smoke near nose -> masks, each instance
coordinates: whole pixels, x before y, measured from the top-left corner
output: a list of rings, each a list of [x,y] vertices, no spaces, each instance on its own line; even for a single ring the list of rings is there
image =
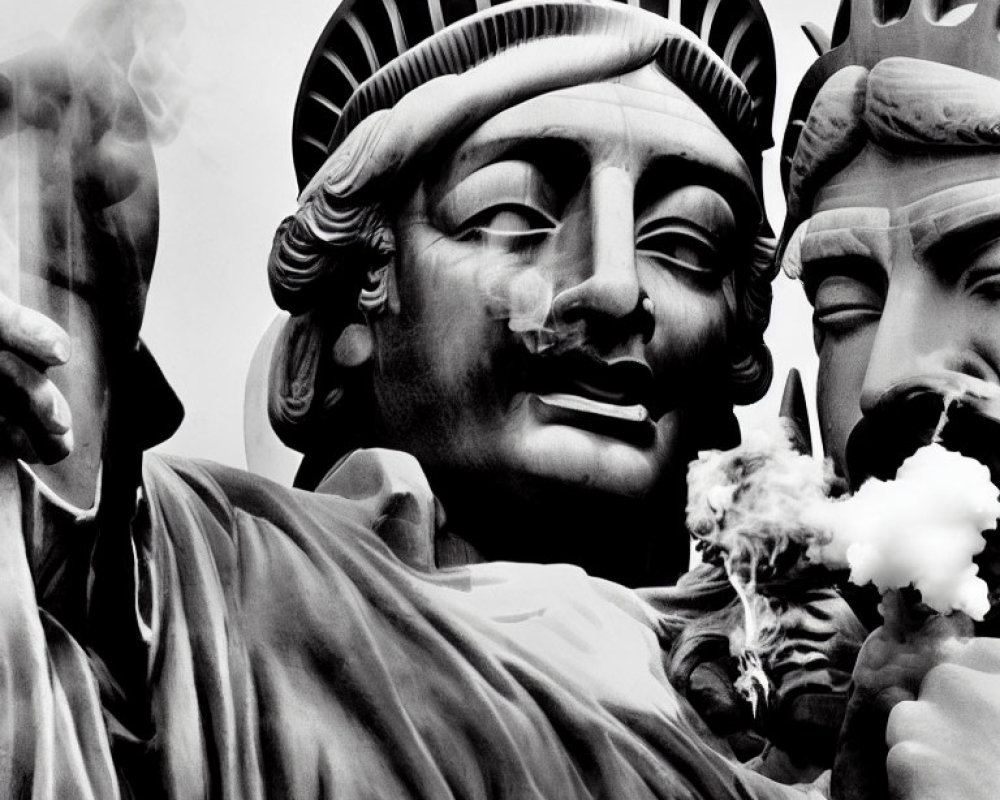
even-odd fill
[[[546,353],[553,355],[597,344],[589,322],[601,318],[602,336],[612,346],[642,333],[652,325],[652,311],[638,309],[620,319],[600,307],[600,301],[582,289],[594,274],[592,244],[584,233],[581,238],[573,233],[589,229],[580,210],[567,210],[554,227],[531,228],[514,213],[498,213],[489,227],[480,229],[482,273],[479,285],[493,318],[505,321],[514,338],[533,355]],[[640,323],[636,316],[642,316],[645,321]]]
[[[534,266],[527,266],[504,257],[498,261],[495,253],[484,247],[483,258],[495,262],[481,272],[480,287],[491,315],[496,320],[504,321],[509,332],[532,356],[549,352],[558,353],[581,345],[584,339],[583,321],[566,322],[555,318],[553,308],[556,291],[553,281]]]

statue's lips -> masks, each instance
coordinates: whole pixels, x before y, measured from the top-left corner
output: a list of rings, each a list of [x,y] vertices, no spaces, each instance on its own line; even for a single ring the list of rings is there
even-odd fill
[[[552,357],[533,358],[528,370],[527,383],[533,399],[532,406],[539,418],[546,422],[576,426],[619,438],[643,442],[650,440],[654,432],[654,382],[652,370],[644,361],[631,357],[601,359],[578,350]]]

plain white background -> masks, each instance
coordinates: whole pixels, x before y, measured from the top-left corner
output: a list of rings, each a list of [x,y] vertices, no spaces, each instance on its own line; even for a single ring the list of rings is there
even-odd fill
[[[183,0],[184,28],[171,53],[183,70],[186,111],[179,135],[157,151],[161,191],[161,239],[142,334],[187,408],[186,420],[177,434],[159,449],[244,466],[243,429],[244,384],[253,351],[276,312],[266,287],[265,264],[275,226],[295,207],[296,190],[290,150],[292,112],[301,74],[316,39],[336,5],[336,0],[286,0],[266,3],[253,0]],[[809,309],[798,286],[781,275],[775,280],[775,306],[768,340],[775,358],[775,383],[765,400],[739,413],[744,426],[776,413],[786,371],[794,365],[802,371],[811,401],[815,369]],[[794,87],[815,55],[799,28],[803,21],[814,21],[830,31],[838,0],[763,0],[774,32],[779,67],[774,137],[780,143]],[[5,9],[0,56],[23,49],[25,39],[44,31],[60,37],[82,3],[76,0],[13,0],[18,7]],[[784,212],[774,149],[765,160],[766,198],[771,224],[779,231]],[[163,6],[167,0],[137,0],[134,7]],[[275,464],[278,476],[289,467]]]

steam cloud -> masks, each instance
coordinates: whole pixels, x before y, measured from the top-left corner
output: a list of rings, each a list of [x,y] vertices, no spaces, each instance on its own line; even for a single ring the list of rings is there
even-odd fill
[[[766,696],[770,685],[763,668],[781,637],[779,621],[768,600],[758,594],[759,583],[779,581],[812,566],[850,570],[850,580],[860,586],[871,582],[883,593],[911,586],[919,590],[924,603],[939,613],[962,612],[980,621],[990,608],[986,583],[978,577],[973,557],[985,548],[984,532],[992,529],[1000,515],[1000,498],[985,465],[936,444],[926,445],[903,463],[892,481],[869,480],[855,495],[839,499],[829,497],[833,481],[830,469],[810,457],[795,453],[783,428],[751,431],[740,446],[732,450],[703,452],[689,467],[688,526],[710,558],[721,561],[743,605],[745,621],[743,635],[732,638],[731,649],[742,665],[737,687],[753,704],[761,691]]]
[[[986,547],[982,533],[993,528],[1000,513],[997,488],[991,482],[988,468],[974,460],[946,449],[939,444],[930,444],[920,449],[901,465],[893,481],[868,480],[848,501],[817,504],[808,510],[814,528],[828,533],[827,540],[814,543],[807,555],[811,560],[833,567],[849,566],[851,582],[861,585],[871,582],[883,593],[912,585],[921,592],[923,602],[941,614],[959,610],[976,620],[982,620],[990,607],[986,582],[977,576],[978,567],[971,560]]]

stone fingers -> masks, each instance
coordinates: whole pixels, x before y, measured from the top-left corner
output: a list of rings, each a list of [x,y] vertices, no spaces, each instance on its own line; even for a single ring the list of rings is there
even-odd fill
[[[11,351],[0,351],[0,446],[8,447],[8,454],[31,462],[55,463],[70,453],[73,446],[70,410],[67,401],[51,380],[39,369]]]
[[[47,367],[65,364],[70,356],[70,340],[68,334],[54,322],[39,312],[17,303],[0,293],[0,343],[8,350],[30,361],[36,361],[42,366]]]

